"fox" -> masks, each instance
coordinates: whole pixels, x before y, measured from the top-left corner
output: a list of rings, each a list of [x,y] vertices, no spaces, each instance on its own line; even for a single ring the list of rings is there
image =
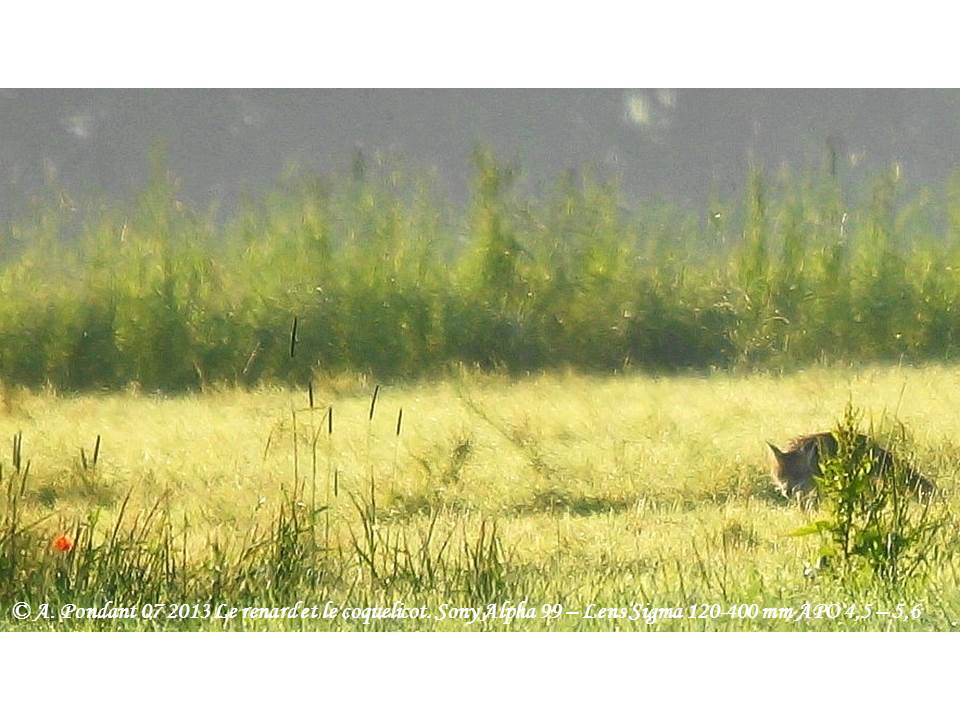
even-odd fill
[[[767,443],[773,454],[773,475],[774,487],[786,498],[810,498],[816,493],[821,460],[836,454],[838,447],[837,439],[832,432],[821,432],[795,438],[782,450],[771,442]],[[936,485],[912,466],[901,464],[904,468],[910,491],[920,499],[932,496],[936,491]],[[896,461],[892,454],[865,435],[859,434],[857,438],[858,448],[871,452],[879,467],[879,472],[892,467]]]

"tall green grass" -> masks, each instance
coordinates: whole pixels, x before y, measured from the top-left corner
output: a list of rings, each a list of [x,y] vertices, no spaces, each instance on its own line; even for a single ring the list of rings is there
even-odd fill
[[[224,219],[181,202],[176,180],[157,162],[148,188],[128,203],[72,197],[55,187],[22,218],[0,229],[0,378],[7,383],[81,389],[128,386],[179,391],[212,383],[305,382],[315,374],[360,371],[386,378],[438,373],[457,363],[513,371],[569,366],[583,370],[749,367],[787,368],[816,361],[951,360],[960,346],[960,174],[942,188],[905,189],[896,167],[866,183],[842,183],[840,172],[751,173],[742,197],[721,198],[694,209],[627,200],[613,182],[567,175],[546,193],[530,194],[518,181],[520,171],[478,151],[472,193],[464,208],[441,199],[425,180],[390,167],[358,163],[347,175],[286,177],[265,197],[246,200]],[[293,317],[299,318],[298,347],[291,361],[289,330]]]

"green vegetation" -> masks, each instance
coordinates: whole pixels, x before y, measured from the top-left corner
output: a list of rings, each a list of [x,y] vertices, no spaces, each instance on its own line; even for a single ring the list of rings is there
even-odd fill
[[[77,395],[7,389],[0,400],[0,437],[15,438],[0,451],[0,627],[7,629],[605,630],[610,629],[701,630],[955,630],[960,619],[959,558],[956,529],[960,372],[951,367],[814,369],[787,374],[717,372],[707,377],[597,377],[550,373],[522,379],[466,372],[438,382],[372,387],[362,375],[317,379],[308,391],[263,387],[253,391],[227,388],[166,398],[137,392]],[[827,495],[819,506],[786,501],[770,488],[767,439],[774,441],[834,425],[852,397],[870,421],[895,416],[913,436],[891,447],[936,482],[944,494],[928,506],[895,496],[897,486],[864,485],[866,459],[847,441],[827,469]],[[234,607],[294,607],[298,601],[320,608],[427,607],[430,618],[216,618]],[[476,622],[441,616],[443,606],[477,608],[523,602],[539,612],[538,618]],[[67,603],[82,608],[136,608],[150,616],[56,619]],[[815,567],[824,550],[817,533],[797,533],[814,525],[842,543],[827,568]],[[48,612],[33,623],[12,618],[17,602],[29,602],[33,616]],[[839,429],[853,438],[856,425],[850,417]]]
[[[904,458],[908,457],[903,425],[888,433],[861,433],[859,414],[848,404],[842,419],[833,432],[837,445],[837,453],[820,461],[817,499],[826,517],[801,530],[796,534],[819,533],[824,540],[819,564],[822,568],[839,573],[845,583],[880,580],[891,588],[902,590],[911,582],[921,582],[937,565],[943,531],[950,525],[946,504],[936,502],[936,489],[928,484]],[[882,436],[887,446],[883,448],[866,438]]]
[[[572,368],[590,372],[624,369],[794,368],[815,361],[942,361],[956,358],[960,336],[960,176],[941,190],[904,191],[896,168],[863,187],[846,187],[831,172],[768,176],[754,171],[745,194],[687,212],[659,203],[627,204],[612,183],[569,177],[539,197],[521,192],[517,172],[478,152],[472,195],[465,209],[443,202],[418,178],[358,161],[349,176],[288,178],[268,197],[248,201],[222,221],[180,203],[176,183],[158,162],[149,189],[127,205],[70,198],[61,190],[0,232],[0,377],[8,384],[83,390],[129,386],[177,391],[214,384],[303,383],[316,373],[366,372],[382,380],[442,375],[455,365],[512,371]],[[299,342],[290,358],[289,330],[298,317]]]
[[[687,212],[656,203],[626,207],[613,184],[568,178],[543,197],[526,196],[517,188],[517,173],[480,152],[472,198],[462,211],[435,198],[421,181],[357,162],[350,177],[288,179],[269,197],[248,201],[222,222],[184,206],[169,175],[157,164],[150,188],[126,207],[56,196],[0,232],[0,437],[13,439],[0,456],[0,627],[19,629],[955,629],[960,614],[955,508],[958,371],[948,366],[960,341],[960,175],[941,196],[926,190],[907,197],[895,169],[863,192],[842,185],[833,174],[751,176],[746,197]],[[855,442],[857,422],[849,412],[839,427],[840,451],[825,466],[821,504],[787,503],[769,488],[764,442],[833,427],[848,401],[880,420],[891,414],[914,434],[895,448],[946,491],[932,503],[916,503],[898,492],[907,468],[894,467],[887,484]],[[427,608],[430,617],[395,619],[217,617],[219,608],[294,606]],[[539,616],[513,623],[443,618],[440,609],[526,602]],[[101,609],[139,607],[135,618],[96,619],[56,616],[65,605]],[[15,603],[28,603],[37,622],[14,620]],[[690,373],[608,373],[631,369]]]

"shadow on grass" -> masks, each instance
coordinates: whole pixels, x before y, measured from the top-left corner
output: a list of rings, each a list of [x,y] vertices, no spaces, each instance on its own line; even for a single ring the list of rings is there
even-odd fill
[[[580,517],[622,513],[641,510],[668,511],[693,511],[708,505],[721,505],[731,502],[751,500],[778,506],[786,506],[790,503],[778,493],[767,477],[757,471],[718,479],[712,486],[679,488],[651,486],[631,495],[603,495],[581,494],[573,490],[557,487],[537,490],[529,500],[507,506],[504,510],[506,514],[517,516],[559,513]],[[387,514],[396,519],[425,515],[440,507],[454,511],[467,511],[474,509],[473,505],[444,486],[433,489],[395,496],[384,509]]]
[[[612,513],[621,513],[636,508],[639,498],[631,497],[601,497],[585,495],[576,495],[565,490],[557,488],[550,488],[536,492],[530,501],[513,506],[512,510],[518,514],[525,514],[561,512],[577,516],[587,516]]]
[[[72,478],[67,482],[43,482],[26,495],[42,506],[53,510],[61,503],[82,503],[104,508],[113,506],[118,499],[118,492],[115,488],[92,479],[85,478]]]
[[[403,519],[429,515],[433,511],[440,508],[456,512],[465,512],[472,509],[471,504],[459,497],[450,497],[441,488],[439,489],[396,495],[391,500],[383,509],[384,515],[392,519]]]

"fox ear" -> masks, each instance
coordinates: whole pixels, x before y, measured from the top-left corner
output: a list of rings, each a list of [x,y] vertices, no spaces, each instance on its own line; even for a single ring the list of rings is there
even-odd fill
[[[784,453],[775,445],[768,441],[767,444],[771,450],[777,460],[779,460],[783,457]]]

